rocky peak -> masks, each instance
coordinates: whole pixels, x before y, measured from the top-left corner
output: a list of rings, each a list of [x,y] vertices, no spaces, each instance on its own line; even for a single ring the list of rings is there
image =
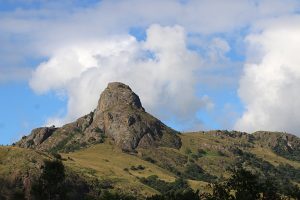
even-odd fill
[[[122,83],[116,82],[108,84],[107,88],[103,92],[100,97],[97,108],[95,113],[94,120],[91,126],[93,131],[96,128],[103,130],[106,135],[114,140],[116,144],[124,150],[130,151],[139,147],[144,147],[142,148],[157,146],[165,146],[179,148],[181,144],[180,139],[177,135],[177,132],[163,124],[163,123],[146,112],[142,105],[138,96],[130,88],[130,87]]]
[[[113,83],[109,83],[107,87],[103,92],[100,97],[98,104],[97,110],[101,112],[108,111],[106,110],[112,109],[117,106],[118,107],[130,106],[137,109],[144,110],[140,101],[139,97],[132,91],[130,87],[122,83],[118,82],[111,82]]]

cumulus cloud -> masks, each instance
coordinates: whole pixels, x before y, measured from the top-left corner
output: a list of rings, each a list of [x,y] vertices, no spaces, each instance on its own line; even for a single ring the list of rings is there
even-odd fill
[[[68,97],[68,114],[61,119],[52,119],[49,123],[61,124],[73,120],[78,117],[91,111],[96,107],[100,92],[104,90],[108,82],[115,81],[121,81],[131,86],[140,96],[145,108],[149,111],[165,120],[175,117],[179,121],[187,121],[195,118],[197,110],[201,108],[212,108],[213,104],[208,97],[197,97],[196,93],[197,77],[196,73],[201,67],[202,62],[200,56],[186,47],[186,34],[182,26],[163,27],[159,25],[152,25],[147,31],[147,37],[145,41],[138,42],[134,37],[127,35],[120,37],[114,37],[89,43],[85,43],[69,46],[62,49],[55,54],[46,62],[39,65],[33,74],[30,84],[33,89],[39,93],[44,93],[50,90],[59,91],[63,90]],[[201,121],[194,120],[196,124]]]
[[[248,28],[261,19],[280,17],[294,12],[299,8],[300,2],[296,0],[229,0],[225,1],[197,0],[178,1],[170,0],[151,1],[135,0],[111,1],[105,0],[82,6],[75,6],[83,1],[43,1],[36,6],[36,0],[29,0],[24,6],[9,12],[0,12],[0,60],[10,66],[19,66],[32,56],[46,58],[47,61],[38,65],[30,82],[31,87],[40,94],[53,90],[68,97],[68,114],[60,118],[51,118],[51,121],[62,122],[69,121],[93,109],[100,93],[109,81],[122,81],[132,86],[135,91],[140,94],[146,109],[165,120],[173,115],[181,121],[197,121],[193,124],[200,123],[195,116],[198,108],[208,107],[211,111],[214,107],[209,97],[203,98],[200,89],[196,89],[199,84],[217,92],[229,85],[231,91],[236,89],[240,73],[240,61],[232,62],[228,54],[233,52],[240,52],[240,47],[234,47],[232,43],[254,30]],[[146,41],[140,41],[127,34],[134,28],[145,30],[148,26]],[[257,54],[249,55],[258,61],[265,55],[259,43],[252,41],[249,36],[249,44],[259,50]],[[248,109],[247,97],[240,92],[241,96],[246,103]],[[244,128],[244,125],[236,125],[237,128]],[[244,85],[241,81],[241,92]],[[156,23],[161,25],[150,26]],[[30,7],[32,1],[34,6]],[[261,63],[251,63],[257,65]]]
[[[4,12],[0,14],[0,31],[4,34],[0,34],[0,42],[2,37],[7,41],[11,35],[17,36],[21,41],[23,49],[26,48],[25,54],[29,52],[45,56],[51,54],[61,47],[91,38],[99,38],[100,36],[113,34],[126,34],[129,29],[133,27],[147,27],[154,23],[158,23],[162,25],[174,25],[179,24],[185,28],[189,33],[208,34],[231,32],[248,26],[255,21],[263,18],[283,15],[295,11],[299,5],[299,0],[256,0],[252,1],[244,0],[232,0],[222,1],[200,0],[177,1],[171,0],[149,1],[134,0],[118,1],[113,1],[105,0],[88,7],[76,7],[69,2],[74,2],[75,6],[77,1],[43,1],[43,3],[39,3],[41,9],[23,9],[22,7],[10,13]],[[19,45],[19,43],[9,42],[10,47],[14,47]],[[113,9],[114,14],[110,13]]]
[[[237,129],[251,132],[257,130],[265,130],[284,131],[299,134],[300,126],[300,114],[299,110],[300,104],[300,98],[299,94],[300,88],[300,59],[299,55],[300,49],[300,16],[286,17],[270,21],[259,23],[256,34],[252,34],[247,37],[247,41],[249,44],[249,60],[244,69],[244,74],[240,81],[239,94],[245,105],[245,111],[240,119],[236,123],[235,128]]]

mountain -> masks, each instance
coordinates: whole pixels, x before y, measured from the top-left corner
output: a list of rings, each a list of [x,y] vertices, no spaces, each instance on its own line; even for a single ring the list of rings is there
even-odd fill
[[[293,135],[285,133],[261,131],[250,134],[244,132],[220,130],[181,133],[172,129],[145,111],[138,96],[126,84],[115,82],[108,85],[101,95],[96,110],[78,119],[74,122],[58,128],[54,127],[45,127],[34,129],[30,135],[24,137],[13,145],[0,148],[0,199],[127,199],[124,197],[108,196],[114,193],[134,196],[141,199],[158,194],[163,194],[175,189],[190,188],[208,193],[212,192],[211,183],[223,182],[231,177],[235,168],[240,167],[258,175],[260,182],[266,183],[270,180],[274,183],[278,193],[282,196],[298,198],[297,188],[300,183],[300,139]]]
[[[62,151],[67,152],[78,148],[92,145],[103,141],[103,137],[108,137],[112,139],[116,145],[125,151],[132,151],[138,148],[145,148],[157,146],[180,148],[181,142],[178,132],[168,127],[159,120],[146,112],[142,105],[138,96],[126,84],[115,82],[109,83],[107,87],[101,95],[96,110],[72,123],[66,125],[61,128],[48,127],[40,128],[33,130],[31,134],[27,137],[22,138],[16,145],[20,147],[51,151]]]

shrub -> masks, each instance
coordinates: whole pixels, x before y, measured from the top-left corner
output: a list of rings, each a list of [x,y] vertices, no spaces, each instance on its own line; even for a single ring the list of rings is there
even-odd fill
[[[223,183],[217,183],[212,185],[213,190],[212,194],[206,193],[202,194],[203,199],[208,200],[260,200],[258,199],[265,200],[280,200],[281,198],[279,192],[279,190],[275,187],[274,182],[270,179],[263,183],[261,183],[258,176],[242,168],[238,168],[233,171],[233,176]]]
[[[207,154],[207,152],[206,151],[202,149],[198,149],[197,152],[197,156],[200,157],[201,157]]]
[[[143,157],[144,160],[149,162],[152,163],[156,163],[156,161],[150,157]]]
[[[213,182],[216,178],[216,177],[209,174],[204,171],[200,166],[195,163],[189,162],[185,168],[183,176],[185,178],[195,180],[200,180],[209,182]]]
[[[55,158],[59,160],[63,159],[62,158],[62,156],[58,153],[52,152],[51,155]]]
[[[138,165],[137,168],[139,170],[144,170],[146,168],[144,166],[140,165]]]
[[[107,191],[105,191],[101,193],[99,200],[137,200],[137,198],[129,195],[114,193]]]
[[[185,180],[181,178],[176,179],[174,182],[169,183],[159,179],[158,176],[154,175],[153,175],[146,178],[141,178],[140,180],[142,183],[147,185],[155,189],[163,194],[167,194],[168,193],[177,191],[183,189],[183,190],[189,188],[188,184],[187,184],[186,180]]]
[[[145,200],[200,200],[199,193],[199,191],[194,191],[190,188],[187,188],[189,189],[175,191],[167,193],[168,194],[159,195],[155,195],[151,197],[149,197]]]
[[[32,188],[32,192],[33,196],[37,199],[56,199],[55,196],[61,199],[64,199],[65,193],[64,183],[65,175],[65,170],[64,166],[62,162],[58,160],[51,161],[47,160],[44,161],[43,171],[37,183],[33,184]]]
[[[185,150],[185,154],[187,154],[187,155],[192,153],[191,149],[190,148],[186,148]]]
[[[144,166],[140,165],[136,166],[138,167],[134,166],[131,166],[130,169],[134,171],[139,170],[143,170],[146,168]]]

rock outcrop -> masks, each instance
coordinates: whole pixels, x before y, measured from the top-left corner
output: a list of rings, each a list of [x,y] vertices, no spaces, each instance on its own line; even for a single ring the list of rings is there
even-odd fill
[[[38,146],[44,142],[47,139],[55,132],[56,128],[54,127],[43,127],[41,128],[37,128],[33,130],[32,130],[31,134],[27,137],[28,136],[24,136],[21,141],[20,141],[18,145],[25,148],[34,148]]]
[[[176,135],[177,132],[163,124],[163,123],[146,112],[141,103],[139,98],[130,88],[130,87],[121,83],[115,82],[108,84],[108,86],[101,95],[95,114],[93,124],[92,122],[92,127],[97,127],[103,130],[107,136],[113,139],[119,147],[125,150],[132,150],[140,147],[145,148],[153,146],[164,146],[178,148],[181,146],[180,138]]]
[[[253,134],[253,135],[258,143],[262,146],[268,148],[270,148],[277,154],[288,159],[300,161],[300,139],[294,135],[286,133],[278,132],[259,131],[254,133]]]
[[[117,82],[113,82],[108,84],[107,88],[103,92],[100,97],[96,110],[74,122],[57,129],[53,128],[42,128],[34,130],[31,135],[18,142],[17,146],[28,148],[33,148],[43,150],[54,150],[58,151],[62,149],[67,150],[71,148],[72,151],[76,147],[82,147],[101,142],[105,136],[112,139],[118,147],[125,151],[132,151],[138,148],[149,148],[161,146],[175,148],[181,148],[181,141],[177,131],[173,130],[145,111],[138,96],[125,84]]]

